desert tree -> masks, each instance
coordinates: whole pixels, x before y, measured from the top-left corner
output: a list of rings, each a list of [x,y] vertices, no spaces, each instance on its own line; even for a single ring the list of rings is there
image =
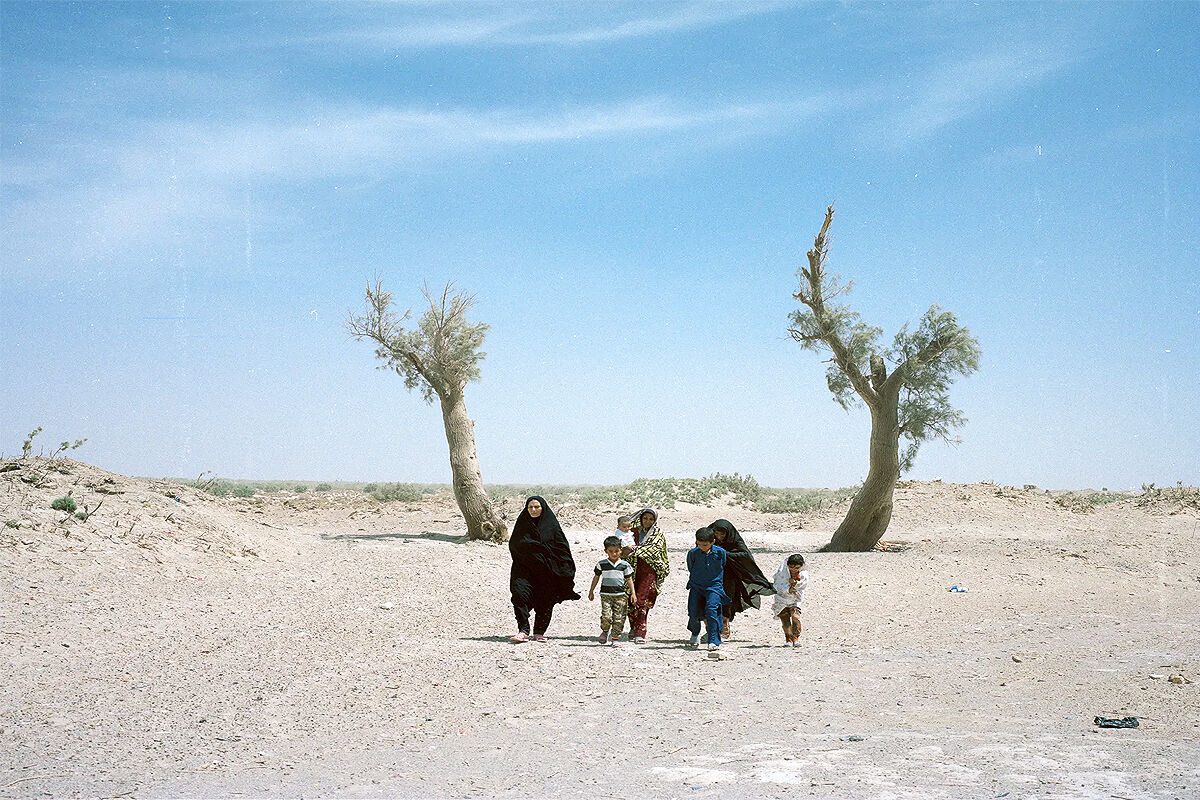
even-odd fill
[[[474,436],[474,424],[467,414],[464,392],[467,384],[480,378],[479,362],[486,356],[480,349],[489,327],[486,323],[472,323],[466,318],[475,301],[473,296],[455,292],[451,283],[437,296],[426,286],[421,290],[429,306],[413,327],[405,327],[412,312],[397,313],[393,307],[392,295],[384,290],[378,278],[366,288],[364,314],[348,313],[347,329],[355,339],[375,342],[377,357],[384,363],[378,368],[393,370],[404,379],[407,389],[418,389],[428,404],[437,398],[440,403],[449,452],[455,498],[466,522],[468,537],[503,542],[507,537],[507,529],[487,495],[483,485]]]
[[[953,432],[967,421],[949,402],[948,391],[954,377],[971,373],[978,369],[980,353],[978,342],[951,312],[932,305],[912,332],[906,323],[896,335],[890,348],[880,349],[881,329],[866,324],[859,314],[835,299],[848,293],[852,284],[826,271],[830,227],[835,211],[830,205],[812,249],[807,252],[808,266],[799,268],[800,286],[794,296],[803,306],[790,314],[789,335],[806,349],[831,355],[825,377],[834,399],[845,409],[865,404],[871,415],[868,473],[849,510],[825,549],[832,551],[867,551],[878,543],[890,522],[895,485],[902,471],[910,468],[921,444],[929,438],[957,442]]]

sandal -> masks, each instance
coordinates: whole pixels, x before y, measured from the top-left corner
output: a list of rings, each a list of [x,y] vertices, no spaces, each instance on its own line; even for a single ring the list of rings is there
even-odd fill
[[[517,632],[519,633],[513,636],[509,639],[510,643],[523,643],[529,640],[529,635],[523,632]]]
[[[540,634],[533,637],[537,642],[543,643],[548,642],[548,638],[545,634]]]

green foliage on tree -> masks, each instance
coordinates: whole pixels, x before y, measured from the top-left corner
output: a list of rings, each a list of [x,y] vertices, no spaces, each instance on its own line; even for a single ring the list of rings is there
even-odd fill
[[[470,323],[466,315],[475,303],[474,296],[460,293],[451,294],[454,285],[448,283],[440,297],[435,297],[426,285],[421,292],[430,306],[412,329],[404,326],[411,316],[410,309],[399,315],[393,305],[393,295],[383,289],[379,280],[366,288],[366,314],[348,316],[350,334],[358,338],[369,338],[377,344],[375,355],[384,363],[377,368],[393,370],[404,379],[406,388],[419,391],[426,403],[432,403],[436,397],[463,391],[466,385],[480,377],[479,363],[487,355],[480,349],[490,328],[486,322]]]

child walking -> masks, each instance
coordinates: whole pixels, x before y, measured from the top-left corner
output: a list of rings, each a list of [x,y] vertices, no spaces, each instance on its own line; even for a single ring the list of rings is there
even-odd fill
[[[722,619],[722,606],[730,601],[723,588],[724,569],[728,555],[723,548],[715,545],[716,535],[710,527],[703,527],[696,531],[696,546],[687,553],[687,567],[689,571],[688,628],[691,636],[688,642],[689,647],[699,647],[701,620],[703,619],[707,630],[709,655],[718,656],[721,641]]]
[[[619,536],[614,535],[606,538],[603,543],[606,555],[597,565],[589,592],[589,600],[594,602],[596,586],[600,584],[601,612],[601,631],[598,642],[616,647],[628,612],[629,599],[636,603],[637,597],[633,585],[634,568],[622,558],[622,542]]]
[[[797,553],[789,556],[776,572],[773,583],[776,593],[774,597],[774,613],[781,621],[787,644],[798,648],[801,629],[801,605],[809,577],[805,564],[804,556]]]

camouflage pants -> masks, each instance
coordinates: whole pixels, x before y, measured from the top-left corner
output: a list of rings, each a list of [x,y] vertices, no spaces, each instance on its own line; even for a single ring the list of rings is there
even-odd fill
[[[624,594],[602,594],[600,595],[601,611],[601,631],[609,634],[610,638],[616,638],[622,631],[628,608],[628,596]]]

